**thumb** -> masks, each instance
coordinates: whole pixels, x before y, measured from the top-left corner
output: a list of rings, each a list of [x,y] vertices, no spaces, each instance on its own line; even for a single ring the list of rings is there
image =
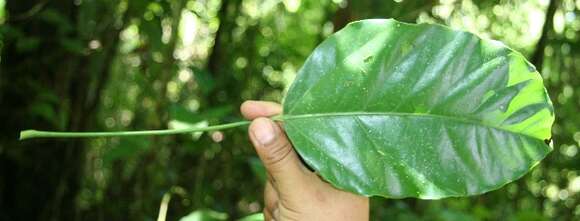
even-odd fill
[[[287,187],[291,188],[295,188],[302,185],[304,180],[306,168],[302,164],[299,159],[291,144],[283,132],[279,125],[275,124],[272,120],[265,118],[256,118],[251,124],[249,128],[249,136],[259,156],[271,177],[274,186],[283,188]]]

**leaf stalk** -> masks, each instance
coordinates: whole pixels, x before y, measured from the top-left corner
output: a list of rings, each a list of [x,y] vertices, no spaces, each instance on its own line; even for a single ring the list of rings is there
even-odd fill
[[[50,131],[28,130],[24,130],[20,132],[19,140],[24,140],[36,138],[86,138],[109,137],[145,136],[169,135],[190,133],[222,130],[249,125],[252,121],[240,121],[231,123],[202,127],[195,127],[175,129],[152,130],[132,131],[99,132],[70,132]],[[282,122],[284,119],[284,115],[277,115],[270,118],[273,120]]]
[[[205,127],[197,127],[174,129],[154,130],[132,131],[101,132],[67,132],[49,131],[27,130],[21,131],[20,134],[19,140],[23,140],[35,138],[85,138],[108,137],[142,136],[161,135],[169,135],[189,133],[210,131],[214,131],[238,127],[248,125],[250,124],[250,121],[242,121],[238,122],[224,124]]]

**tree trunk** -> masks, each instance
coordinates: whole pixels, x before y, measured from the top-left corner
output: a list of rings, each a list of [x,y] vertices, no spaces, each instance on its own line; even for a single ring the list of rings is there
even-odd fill
[[[234,84],[236,84],[231,71],[229,71],[232,66],[233,60],[228,54],[228,50],[234,45],[231,32],[236,26],[235,20],[240,10],[242,0],[223,0],[220,8],[218,12],[218,16],[220,24],[214,38],[214,45],[208,58],[206,68],[210,73],[216,83],[216,87],[210,93],[208,97],[208,106],[216,106],[227,100],[230,95],[226,93],[232,91],[225,89]]]
[[[551,0],[547,8],[545,21],[543,26],[540,38],[533,53],[531,57],[531,62],[535,65],[537,70],[541,72],[543,68],[544,56],[544,51],[550,38],[550,34],[553,30],[553,21],[555,13],[559,5],[559,0]]]

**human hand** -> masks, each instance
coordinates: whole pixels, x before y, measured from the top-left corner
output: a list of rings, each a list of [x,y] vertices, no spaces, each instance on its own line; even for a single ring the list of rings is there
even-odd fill
[[[367,221],[369,217],[369,202],[368,198],[337,189],[321,179],[316,173],[312,172],[303,165],[281,127],[266,117],[275,116],[282,112],[281,106],[275,103],[259,101],[245,101],[241,107],[241,111],[245,118],[253,120],[249,128],[249,136],[268,173],[268,180],[265,187],[264,194],[265,208],[263,212],[266,221],[323,221],[327,220],[336,221]]]

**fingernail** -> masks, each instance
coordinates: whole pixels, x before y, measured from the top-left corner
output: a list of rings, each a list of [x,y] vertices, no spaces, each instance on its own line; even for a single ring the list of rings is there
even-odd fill
[[[266,146],[270,144],[275,140],[276,136],[275,130],[274,129],[274,125],[269,121],[271,120],[263,119],[257,119],[255,130],[254,129],[253,133],[257,140],[261,145]]]

